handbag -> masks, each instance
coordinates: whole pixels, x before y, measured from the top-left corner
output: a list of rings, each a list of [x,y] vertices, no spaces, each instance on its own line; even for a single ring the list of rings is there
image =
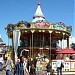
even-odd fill
[[[61,61],[61,67],[64,67],[63,63]]]

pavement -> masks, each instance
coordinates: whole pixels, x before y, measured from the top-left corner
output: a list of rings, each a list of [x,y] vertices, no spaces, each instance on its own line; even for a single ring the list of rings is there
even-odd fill
[[[0,75],[6,75],[5,71],[3,70],[4,71],[0,71]]]
[[[36,75],[47,75],[47,72],[45,71],[40,71],[42,72],[37,72]],[[0,75],[6,75],[5,71],[3,70],[4,71],[0,71]],[[75,75],[75,74],[61,74],[64,75]]]
[[[46,72],[37,72],[36,75],[46,75]],[[3,69],[3,71],[0,71],[0,75],[6,75],[6,73]]]

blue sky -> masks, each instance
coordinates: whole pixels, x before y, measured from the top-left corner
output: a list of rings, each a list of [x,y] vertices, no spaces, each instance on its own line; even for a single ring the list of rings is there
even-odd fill
[[[0,0],[0,33],[2,37],[4,42],[8,44],[8,40],[5,29],[4,28],[10,23],[16,24],[18,22],[22,20],[25,20],[30,22],[31,20],[32,22],[33,16],[37,8],[37,3],[40,2],[41,4],[41,8],[44,15],[47,21],[52,22],[61,22],[59,21],[66,23],[64,24],[68,26],[71,25],[72,27],[72,35],[75,36],[75,30],[74,27],[75,29],[74,15],[75,17],[74,12],[74,2],[75,0]]]

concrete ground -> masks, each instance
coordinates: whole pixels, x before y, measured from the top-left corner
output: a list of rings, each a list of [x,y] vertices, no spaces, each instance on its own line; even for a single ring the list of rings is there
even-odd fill
[[[36,72],[36,75],[47,75],[47,72],[46,71],[42,71],[40,72]],[[6,75],[5,71],[3,70],[4,71],[0,71],[0,75]],[[64,75],[75,75],[75,74],[71,73],[73,74],[69,73],[70,74],[66,73],[68,74],[61,74]],[[57,75],[56,73],[55,75]]]
[[[5,71],[3,70],[4,71],[0,71],[0,75],[6,75]]]

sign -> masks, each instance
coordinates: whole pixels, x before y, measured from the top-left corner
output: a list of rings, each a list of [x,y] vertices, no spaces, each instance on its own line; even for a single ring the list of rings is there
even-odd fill
[[[36,71],[42,71],[42,66],[37,66],[36,69]]]

